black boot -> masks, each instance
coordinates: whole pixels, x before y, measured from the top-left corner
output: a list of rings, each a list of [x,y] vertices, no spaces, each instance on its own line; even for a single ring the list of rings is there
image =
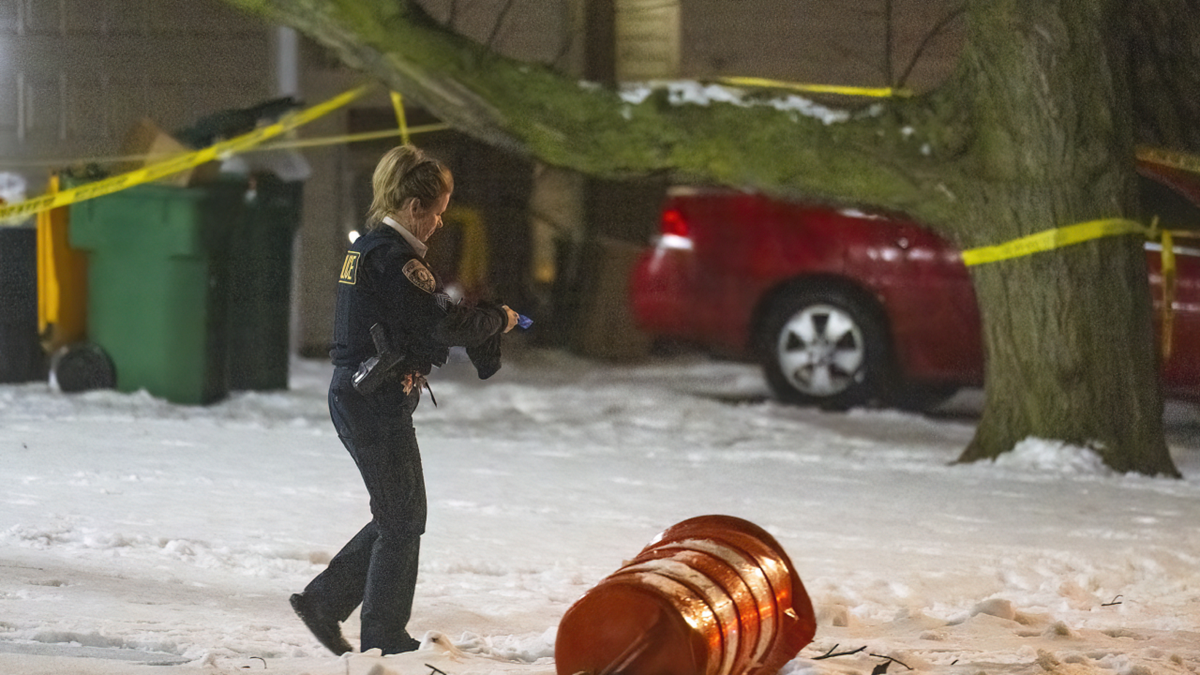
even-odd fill
[[[405,633],[398,642],[398,644],[383,650],[383,655],[395,654],[416,651],[421,645],[420,641]]]
[[[290,603],[296,613],[319,642],[335,654],[339,656],[352,650],[351,646],[342,634],[339,622],[331,616],[327,614],[321,606],[303,593],[297,593],[290,596]]]

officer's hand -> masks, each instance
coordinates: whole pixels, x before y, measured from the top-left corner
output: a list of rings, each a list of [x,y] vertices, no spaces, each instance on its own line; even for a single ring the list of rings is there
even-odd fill
[[[520,315],[506,305],[502,305],[502,309],[507,313],[507,324],[503,332],[506,333],[512,330],[516,325]]]

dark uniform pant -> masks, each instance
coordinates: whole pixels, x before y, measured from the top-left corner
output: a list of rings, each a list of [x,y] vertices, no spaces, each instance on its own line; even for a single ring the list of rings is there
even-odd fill
[[[359,468],[370,497],[371,522],[353,537],[306,588],[305,593],[343,622],[361,602],[361,651],[379,647],[385,653],[395,652],[412,640],[406,631],[417,580],[420,537],[425,528],[427,508],[422,466],[411,416],[420,398],[419,389],[405,394],[396,382],[386,385],[369,396],[360,395],[351,384],[352,369],[337,367],[329,391],[329,406],[336,431]]]

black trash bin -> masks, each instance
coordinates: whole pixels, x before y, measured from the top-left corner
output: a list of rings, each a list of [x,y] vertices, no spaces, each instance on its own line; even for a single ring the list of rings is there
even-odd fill
[[[255,174],[254,188],[248,195],[242,219],[233,236],[229,253],[227,337],[230,390],[275,390],[288,388],[293,241],[300,222],[303,182],[285,181],[272,174]]]
[[[47,359],[41,347],[38,332],[37,267],[37,230],[30,226],[0,226],[0,383],[19,383],[39,380],[46,377]]]

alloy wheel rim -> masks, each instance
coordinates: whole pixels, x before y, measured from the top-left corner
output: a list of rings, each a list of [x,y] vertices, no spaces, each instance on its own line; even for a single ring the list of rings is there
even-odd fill
[[[781,372],[791,386],[803,394],[820,397],[834,396],[843,392],[863,378],[866,353],[861,328],[849,313],[832,305],[819,304],[809,306],[793,315],[780,330],[777,343],[777,357]]]

